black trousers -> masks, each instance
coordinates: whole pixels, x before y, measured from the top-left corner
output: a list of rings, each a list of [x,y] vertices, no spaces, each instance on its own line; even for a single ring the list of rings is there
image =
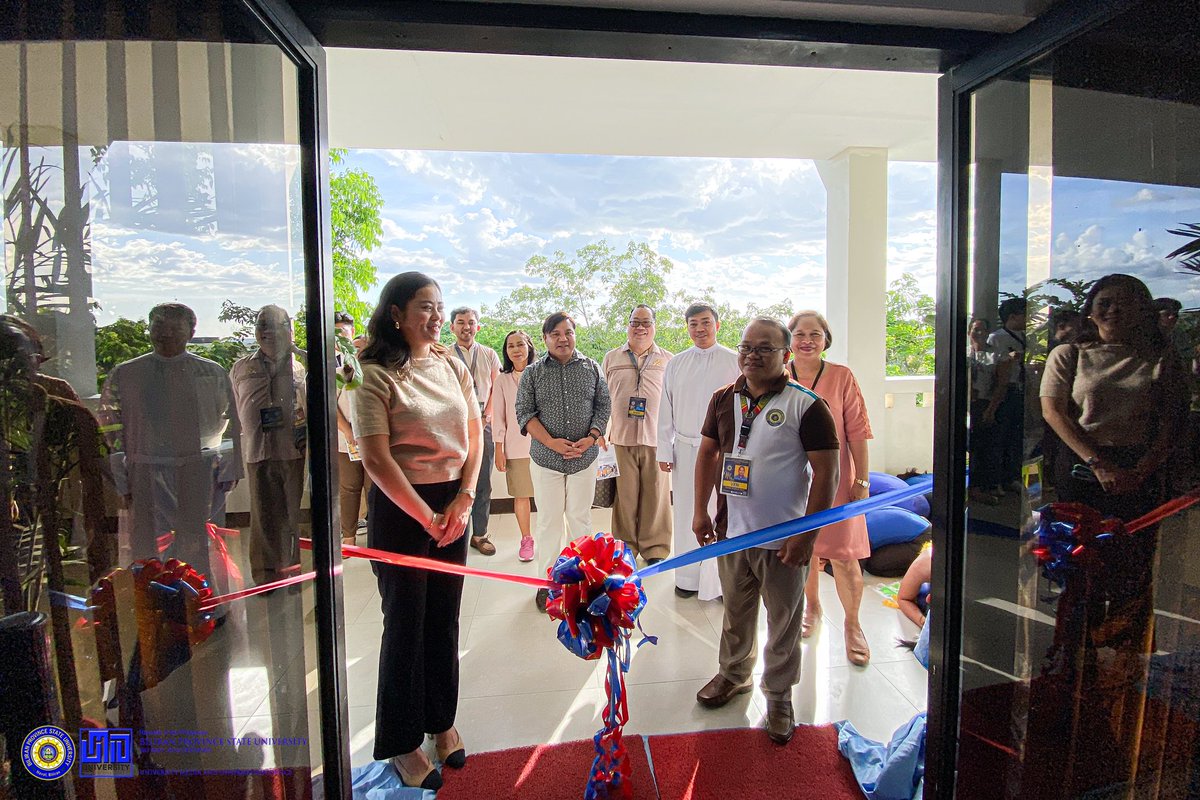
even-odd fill
[[[419,748],[425,734],[447,731],[455,722],[459,685],[459,618],[463,577],[373,562],[371,566],[377,578],[384,620],[379,667],[374,758],[381,761]],[[369,491],[368,546],[401,554],[425,557],[465,565],[468,539],[466,534],[447,547],[439,548],[421,524],[401,510],[376,486]],[[414,486],[418,494],[437,512],[442,512],[458,492],[459,480]]]

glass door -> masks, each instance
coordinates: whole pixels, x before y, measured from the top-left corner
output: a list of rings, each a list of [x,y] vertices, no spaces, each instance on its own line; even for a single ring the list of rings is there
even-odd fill
[[[1200,785],[1200,738],[1195,723],[1200,674],[1200,579],[1191,552],[1200,535],[1200,506],[1184,507],[1200,484],[1197,391],[1200,348],[1200,94],[1195,87],[1197,15],[1182,3],[1152,0],[1134,4],[1073,4],[1051,13],[1000,49],[952,71],[943,79],[943,250],[938,369],[953,380],[941,396],[938,505],[941,535],[935,545],[936,570],[945,585],[933,645],[943,656],[932,675],[930,782],[939,798],[1194,797]]]
[[[200,3],[102,4],[97,9],[18,2],[0,30],[0,190],[4,287],[0,307],[0,491],[0,738],[5,742],[0,797],[86,797],[309,798],[320,783],[326,795],[342,796],[345,767],[337,626],[340,598],[331,539],[328,381],[332,320],[323,243],[318,51],[282,4],[209,0]]]

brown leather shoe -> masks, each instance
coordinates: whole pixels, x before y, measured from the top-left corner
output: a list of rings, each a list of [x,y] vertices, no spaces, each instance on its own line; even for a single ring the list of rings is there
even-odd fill
[[[496,549],[493,543],[485,536],[483,537],[472,537],[470,540],[470,546],[475,549],[483,555],[487,556],[491,556],[496,553]]]
[[[767,708],[766,730],[770,739],[777,744],[786,745],[794,735],[795,727],[794,711],[791,700],[777,700],[767,699]]]
[[[739,685],[718,674],[705,685],[696,695],[698,703],[709,708],[719,708],[728,703],[734,696],[750,692],[753,686],[751,681]]]

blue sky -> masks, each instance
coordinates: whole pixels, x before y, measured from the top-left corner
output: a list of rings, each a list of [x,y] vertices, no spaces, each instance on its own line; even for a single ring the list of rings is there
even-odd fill
[[[491,304],[524,281],[523,266],[531,255],[573,250],[602,238],[618,248],[630,240],[647,241],[676,264],[669,288],[688,290],[711,285],[717,298],[741,306],[790,300],[794,307],[825,307],[825,192],[812,162],[791,160],[632,157],[351,150],[345,164],[374,174],[385,200],[383,242],[372,254],[382,280],[411,268],[429,272],[442,283],[447,304]],[[173,299],[193,306],[200,317],[199,335],[220,335],[229,329],[215,320],[223,299],[254,307],[273,301],[295,311],[303,301],[298,221],[297,149],[286,145],[183,145],[158,143],[153,155],[167,206],[184,202],[170,193],[171,179],[211,169],[215,182],[215,228],[198,232],[176,217],[142,218],[105,201],[107,177],[96,172],[89,185],[93,203],[93,278],[100,325],[124,317],[142,317],[154,303]],[[1182,275],[1163,257],[1183,241],[1165,231],[1184,222],[1200,222],[1200,189],[1058,177],[1053,190],[1053,269],[1055,276],[1090,279],[1117,270],[1143,277],[1156,295],[1176,296],[1188,306],[1200,306],[1200,276]],[[935,165],[897,162],[889,165],[888,280],[911,271],[928,294],[935,289]],[[1001,227],[1002,288],[1013,292],[1025,284],[1027,181],[1022,174],[1002,178]]]
[[[619,248],[630,240],[647,242],[676,265],[668,281],[671,291],[711,286],[717,299],[742,307],[752,302],[763,305],[786,299],[796,307],[825,307],[825,190],[811,160],[685,158],[353,150],[345,164],[374,174],[386,201],[384,244],[373,254],[382,278],[413,268],[438,276],[448,305],[491,304],[526,280],[522,266],[533,254],[569,253],[600,238]],[[932,294],[935,274],[934,165],[895,163],[890,168],[889,279],[911,270]]]

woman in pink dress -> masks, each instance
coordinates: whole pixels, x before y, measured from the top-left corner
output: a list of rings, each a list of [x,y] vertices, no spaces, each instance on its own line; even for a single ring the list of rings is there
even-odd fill
[[[859,385],[848,367],[825,361],[822,356],[833,340],[827,321],[817,311],[805,310],[792,317],[788,326],[792,333],[791,349],[794,357],[788,368],[793,379],[826,400],[834,418],[841,447],[839,486],[833,503],[834,507],[868,497],[869,491],[868,441],[873,437]],[[821,559],[828,560],[832,566],[836,589],[845,613],[844,631],[847,657],[852,664],[864,666],[869,663],[870,649],[858,619],[863,589],[863,578],[858,559],[870,556],[870,545],[864,516],[857,517],[821,528],[815,545],[806,586],[806,606],[802,626],[802,637],[808,637],[821,619],[821,608],[818,590]]]
[[[521,535],[518,557],[521,562],[531,562],[535,554],[535,543],[531,531],[531,502],[533,487],[530,466],[530,436],[522,432],[516,416],[515,401],[518,387],[524,370],[535,358],[535,350],[530,336],[520,329],[507,333],[502,350],[502,368],[495,381],[493,407],[493,434],[495,442],[495,466],[498,471],[506,474],[508,492],[514,500],[514,511]]]

